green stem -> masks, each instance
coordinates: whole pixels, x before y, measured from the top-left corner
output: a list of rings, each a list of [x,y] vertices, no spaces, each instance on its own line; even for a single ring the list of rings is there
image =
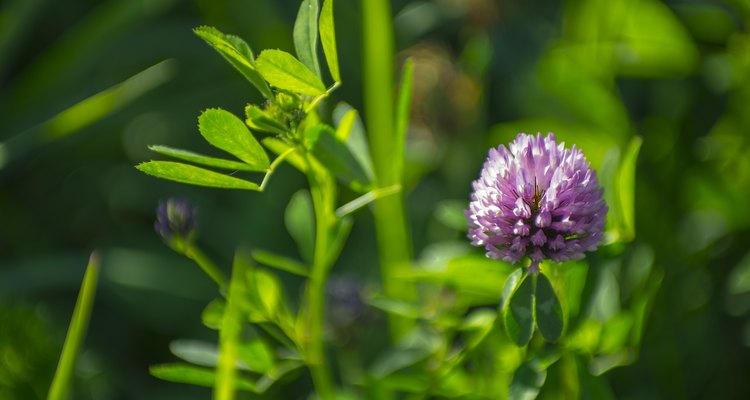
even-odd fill
[[[290,148],[279,155],[270,165],[259,187],[261,192],[264,191],[267,184],[270,178],[273,174],[278,166],[285,160],[285,158],[295,151],[295,148]]]
[[[225,291],[227,288],[227,282],[226,278],[219,268],[204,254],[202,253],[198,247],[193,244],[187,244],[184,255],[194,261],[212,280],[218,284],[221,290]]]
[[[318,396],[322,400],[329,400],[334,398],[334,391],[331,376],[326,359],[323,332],[325,300],[325,284],[330,267],[333,261],[328,256],[331,240],[331,234],[335,221],[335,184],[327,170],[315,168],[315,164],[310,159],[311,155],[307,154],[308,176],[316,220],[315,247],[308,289],[308,317],[309,341],[307,351],[307,360]]]
[[[364,88],[364,103],[367,126],[378,186],[382,188],[401,184],[401,177],[395,169],[400,164],[393,159],[394,154],[404,154],[398,149],[405,144],[396,142],[394,115],[394,60],[392,19],[389,0],[362,0]],[[403,194],[397,194],[380,199],[374,206],[374,221],[379,252],[383,285],[386,296],[399,300],[410,301],[416,299],[416,291],[413,285],[396,278],[410,268],[411,254],[411,238],[407,225]],[[415,321],[402,317],[390,315],[389,320],[392,338],[396,339],[405,335],[413,325]]]
[[[69,390],[70,382],[74,372],[76,359],[85,334],[93,305],[97,284],[100,262],[97,253],[92,253],[86,270],[65,341],[58,365],[48,395],[48,400],[62,400],[66,398]]]
[[[247,298],[246,273],[248,266],[244,263],[244,258],[238,253],[235,257],[227,298],[226,306],[219,333],[219,357],[216,372],[216,377],[214,389],[214,399],[219,400],[234,400],[237,376],[237,361],[245,316],[243,312],[242,303]]]
[[[338,88],[341,84],[340,82],[335,82],[332,86],[327,89],[326,92],[318,96],[306,107],[305,112],[307,114],[309,113],[317,107],[318,103],[328,96]]]

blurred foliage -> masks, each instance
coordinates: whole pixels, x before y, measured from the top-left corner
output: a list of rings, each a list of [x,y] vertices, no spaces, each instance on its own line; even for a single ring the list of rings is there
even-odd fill
[[[415,77],[407,153],[408,208],[419,267],[408,277],[436,302],[419,309],[363,295],[370,305],[393,312],[418,313],[432,328],[478,347],[465,355],[468,364],[521,365],[524,356],[501,335],[481,336],[494,321],[481,307],[498,303],[509,268],[486,260],[466,245],[457,211],[462,209],[489,146],[508,142],[518,132],[554,131],[560,139],[582,148],[603,179],[613,209],[614,181],[630,179],[619,168],[624,160],[636,161],[634,223],[613,234],[635,237],[633,244],[607,246],[585,263],[574,263],[551,270],[553,285],[578,295],[561,299],[568,321],[565,346],[574,352],[559,359],[555,349],[533,342],[535,354],[511,383],[505,370],[494,380],[472,381],[471,370],[445,368],[436,396],[469,396],[462,388],[471,387],[479,394],[505,390],[531,394],[545,381],[540,396],[554,398],[560,393],[595,398],[741,398],[750,397],[750,257],[750,212],[746,206],[750,185],[750,41],[750,4],[746,1],[571,0],[551,1],[434,0],[393,2],[399,59],[413,57]],[[56,2],[10,0],[0,6],[0,274],[0,398],[40,398],[47,392],[88,253],[95,247],[102,249],[102,279],[79,369],[76,398],[173,399],[209,396],[208,390],[161,382],[148,375],[148,365],[175,361],[167,344],[182,337],[211,342],[217,337],[197,317],[214,294],[208,281],[186,261],[166,251],[152,228],[157,201],[174,196],[189,198],[199,207],[199,240],[228,274],[232,251],[238,241],[288,257],[298,257],[282,222],[287,201],[305,182],[286,165],[280,169],[264,195],[199,189],[155,180],[137,172],[132,166],[151,157],[146,145],[166,142],[212,156],[218,153],[197,136],[195,116],[208,107],[221,107],[243,116],[243,104],[261,102],[258,93],[191,31],[198,25],[213,25],[247,39],[254,48],[294,49],[291,37],[298,1],[168,1],[133,2],[124,0]],[[383,314],[371,309],[371,316],[357,321],[356,340],[339,326],[331,344],[344,347],[340,370],[357,378],[359,357],[385,386],[421,390],[422,377],[398,382],[389,372],[444,358],[452,343],[440,342],[429,329],[404,339],[409,352],[379,354],[385,339]],[[343,86],[333,95],[361,109],[359,4],[336,2],[338,41]],[[371,216],[359,213],[347,247],[333,272],[376,283],[377,268]],[[275,393],[280,398],[300,398],[308,384],[304,380]],[[177,341],[171,352],[194,357],[201,348]],[[297,288],[299,277],[283,275],[285,288]],[[631,155],[635,136],[643,140],[636,160]]]

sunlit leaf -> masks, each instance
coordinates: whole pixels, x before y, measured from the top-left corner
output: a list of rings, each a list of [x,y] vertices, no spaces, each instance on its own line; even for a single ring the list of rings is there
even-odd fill
[[[206,387],[213,387],[216,377],[216,373],[214,369],[200,367],[182,363],[172,363],[166,364],[153,365],[149,369],[150,374],[160,379],[171,382],[191,384]],[[235,383],[237,389],[257,393],[255,385],[251,380],[239,376]]]
[[[233,114],[223,109],[207,109],[199,116],[199,129],[201,134],[210,144],[235,156],[257,170],[261,171],[267,169],[270,163],[266,153],[244,123],[237,117]]]
[[[225,307],[225,302],[221,299],[215,299],[208,304],[204,309],[201,315],[201,318],[204,325],[209,328],[218,330],[220,326],[222,320]]]
[[[350,109],[344,113],[338,121],[336,128],[336,136],[340,141],[344,142],[348,139],[358,115],[357,111],[353,109]],[[337,110],[334,111],[334,118],[336,115]],[[340,103],[337,107],[337,109],[342,105]]]
[[[334,0],[325,0],[320,15],[320,34],[322,45],[327,62],[329,70],[333,79],[339,83],[341,80],[339,69],[334,22],[333,6]]]
[[[264,374],[269,372],[275,367],[275,362],[273,353],[263,341],[260,337],[256,337],[239,345],[237,354],[239,359],[244,364],[252,371]]]
[[[550,342],[554,342],[558,340],[562,333],[563,327],[563,316],[561,304],[548,278],[543,274],[539,274],[537,277],[534,307],[536,323],[539,331],[546,340]]]
[[[259,169],[245,163],[236,161],[228,160],[206,156],[186,150],[178,149],[160,145],[153,145],[148,147],[151,151],[181,160],[203,165],[206,166],[231,170],[254,171],[259,171]]]
[[[271,49],[265,50],[258,56],[257,63],[258,70],[261,74],[272,86],[293,92],[311,96],[317,96],[325,93],[326,89],[320,79],[307,67],[290,54],[280,50]]]
[[[244,76],[267,98],[273,98],[273,94],[268,85],[256,69],[253,54],[249,46],[241,39],[235,36],[230,35],[226,35],[215,28],[206,26],[202,26],[195,29],[194,32],[203,39],[218,52]]]
[[[297,244],[302,259],[312,264],[315,236],[315,220],[312,200],[308,191],[304,190],[300,190],[293,195],[285,211],[285,225],[287,230]]]
[[[402,182],[404,173],[403,171],[405,154],[406,138],[409,125],[413,79],[414,63],[412,59],[407,59],[403,66],[401,84],[399,89],[396,112],[394,145],[393,148],[393,158],[394,166],[392,171],[395,177],[395,182]]]
[[[317,53],[318,25],[318,15],[319,7],[318,0],[303,0],[300,5],[293,31],[294,46],[299,60],[320,78],[321,76]]]
[[[359,164],[370,181],[374,180],[373,164],[367,139],[363,123],[357,111],[348,104],[342,102],[337,104],[333,111],[334,119],[337,123],[336,136],[339,140],[344,142],[352,154]]]
[[[336,211],[336,215],[341,218],[350,214],[369,204],[374,202],[381,198],[399,193],[401,189],[400,185],[396,185],[385,188],[380,188],[374,189],[340,207]]]
[[[281,284],[277,277],[270,272],[260,268],[252,268],[247,274],[250,290],[250,296],[254,305],[267,320],[274,321],[279,317],[283,317],[282,310],[284,298]]]
[[[147,174],[160,178],[193,185],[221,188],[236,189],[259,190],[259,186],[252,182],[193,166],[176,162],[166,161],[149,161],[137,165],[136,168]]]
[[[599,346],[599,352],[603,354],[612,354],[626,347],[631,336],[631,332],[634,323],[634,319],[631,313],[626,311],[623,311],[615,316],[604,325]]]
[[[526,345],[531,339],[534,327],[533,311],[534,289],[534,276],[530,275],[526,275],[522,279],[519,285],[515,291],[511,296],[506,307],[503,312],[506,332],[515,343],[520,346]]]
[[[634,217],[636,165],[640,148],[643,140],[637,136],[632,139],[623,155],[617,176],[617,186],[620,211],[622,220],[625,240],[631,240],[635,235],[635,217]]]

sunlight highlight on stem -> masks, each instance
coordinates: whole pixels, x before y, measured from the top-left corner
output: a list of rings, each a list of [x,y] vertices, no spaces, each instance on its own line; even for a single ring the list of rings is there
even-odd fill
[[[48,400],[63,400],[67,398],[71,379],[74,373],[76,360],[79,350],[87,329],[96,291],[100,266],[100,258],[97,253],[93,252],[90,257],[75,307],[58,365],[48,395]]]
[[[404,142],[397,142],[398,137],[395,131],[393,99],[394,79],[394,68],[393,31],[390,1],[384,0],[364,0],[362,5],[364,88],[364,104],[368,135],[375,168],[377,185],[383,187],[400,184],[402,179],[395,168],[403,163],[394,159],[394,155],[403,155]],[[403,196],[396,195],[384,198],[376,203],[374,209],[374,219],[380,259],[381,274],[385,293],[390,298],[408,301],[416,298],[416,292],[413,284],[397,279],[397,276],[407,273],[412,258],[411,237],[407,224]],[[413,320],[400,316],[390,315],[389,320],[392,339],[396,339],[404,336],[414,324]]]

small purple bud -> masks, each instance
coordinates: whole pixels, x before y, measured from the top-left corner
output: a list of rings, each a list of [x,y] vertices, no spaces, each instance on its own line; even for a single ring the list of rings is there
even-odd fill
[[[157,212],[157,218],[155,224],[155,231],[167,241],[171,241],[176,238],[183,239],[188,239],[192,236],[194,229],[194,209],[185,199],[169,199],[165,202],[160,202]]]

